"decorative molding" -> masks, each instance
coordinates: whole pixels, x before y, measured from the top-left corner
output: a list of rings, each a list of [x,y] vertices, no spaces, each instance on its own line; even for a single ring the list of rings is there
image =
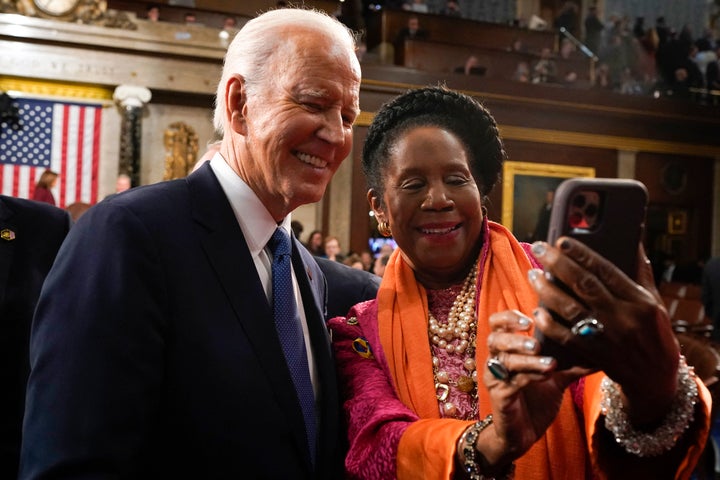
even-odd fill
[[[37,44],[45,48],[52,46],[78,47],[84,50],[96,50],[104,52],[134,52],[138,54],[155,56],[161,51],[164,57],[196,58],[202,61],[222,63],[227,47],[227,41],[223,41],[218,35],[218,29],[203,26],[178,24],[167,22],[152,22],[145,20],[134,19],[137,29],[121,28],[123,15],[127,16],[127,12],[119,12],[111,11],[112,15],[108,17],[105,25],[75,23],[15,14],[0,14],[0,36],[8,41]],[[124,63],[119,63],[126,67],[135,63]]]
[[[612,150],[659,153],[706,157],[714,158],[720,155],[720,146],[707,145],[627,137],[552,130],[500,125],[501,136],[506,139],[563,145],[568,146],[580,146],[594,148],[602,148]]]
[[[687,115],[674,113],[667,111],[650,111],[606,105],[601,105],[590,103],[582,103],[552,99],[537,98],[481,91],[454,89],[454,90],[485,100],[494,100],[517,104],[539,105],[548,107],[591,112],[650,117],[655,118],[664,118],[670,120],[687,120],[695,117]],[[372,87],[390,89],[398,94],[407,90],[424,86],[420,85],[369,79],[362,79],[362,85]],[[715,122],[720,124],[720,117]],[[705,117],[705,121],[711,121]]]
[[[374,117],[374,112],[361,111],[354,124],[355,126],[360,127],[369,127]]]
[[[0,72],[13,78],[32,79],[48,82],[62,82],[71,84],[105,86],[112,88],[120,84],[137,84],[146,86],[152,90],[158,90],[199,94],[215,94],[221,73],[221,63],[206,64],[189,58],[169,57],[157,58],[147,57],[140,53],[106,52],[89,49],[25,43],[21,45],[0,39]]]
[[[53,1],[45,2],[23,0],[0,1],[0,13],[15,14],[60,22],[89,25],[130,30],[137,30],[137,25],[133,20],[134,16],[122,11],[108,10],[106,0],[76,0],[65,5],[67,10],[54,11],[54,8],[61,8],[64,6]],[[48,10],[48,6],[53,8]]]
[[[0,91],[13,92],[13,96],[19,96],[14,93],[19,92],[22,94],[31,94],[35,96],[50,97],[56,98],[59,97],[71,99],[76,101],[80,99],[91,100],[112,101],[113,91],[108,88],[90,85],[82,85],[69,83],[0,76]]]

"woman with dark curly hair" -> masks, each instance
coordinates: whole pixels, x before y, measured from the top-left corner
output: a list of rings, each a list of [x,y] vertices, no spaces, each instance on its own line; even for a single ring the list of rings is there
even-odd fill
[[[330,320],[348,424],[349,450],[345,464],[349,478],[384,479],[516,478],[521,479],[688,478],[702,449],[709,427],[708,393],[681,356],[667,314],[654,289],[649,264],[638,262],[638,284],[582,244],[564,237],[555,244],[520,244],[506,228],[487,219],[483,205],[500,176],[505,154],[494,117],[473,98],[438,86],[412,90],[385,104],[372,121],[363,150],[363,166],[369,186],[368,198],[382,233],[393,236],[399,247],[391,256],[376,299],[355,306],[347,316]],[[591,364],[559,370],[556,359],[543,355],[532,331],[537,328]],[[548,281],[539,264],[572,287],[581,304]],[[558,311],[568,324],[556,322],[541,304]]]
[[[322,232],[319,230],[314,230],[309,234],[308,239],[306,245],[307,249],[315,256],[325,256],[324,245],[324,238]]]

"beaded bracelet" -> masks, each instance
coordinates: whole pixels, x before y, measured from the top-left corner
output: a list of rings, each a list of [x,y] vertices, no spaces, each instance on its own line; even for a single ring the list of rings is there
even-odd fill
[[[463,470],[471,480],[498,480],[497,477],[487,477],[480,472],[480,467],[477,461],[475,444],[480,433],[485,429],[492,424],[493,420],[492,414],[490,414],[484,419],[467,428],[458,441],[458,452],[461,456],[461,462]],[[514,464],[511,464],[508,470],[502,478],[506,480],[512,480],[514,472]]]
[[[605,418],[605,427],[614,435],[616,442],[623,446],[626,451],[640,457],[648,457],[660,455],[669,450],[674,446],[677,440],[689,426],[694,417],[694,408],[698,398],[698,391],[693,368],[687,365],[685,357],[681,355],[678,370],[678,388],[669,413],[659,427],[652,432],[640,432],[633,428],[623,405],[620,388],[616,383],[606,377],[602,380],[601,387],[602,396],[601,405],[601,411]]]

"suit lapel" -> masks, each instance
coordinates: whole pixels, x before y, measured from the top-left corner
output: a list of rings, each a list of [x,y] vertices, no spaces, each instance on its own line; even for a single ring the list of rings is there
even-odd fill
[[[321,271],[312,257],[293,236],[293,266],[303,298],[304,309],[312,344],[315,362],[318,370],[319,380],[321,386],[319,402],[319,421],[318,428],[319,436],[317,462],[318,468],[322,468],[332,463],[333,459],[326,456],[336,447],[338,427],[339,409],[335,367],[332,354],[329,334],[324,321],[324,306],[326,302],[325,287],[325,279]]]
[[[18,239],[13,237],[17,235],[17,226],[13,221],[14,212],[0,199],[0,306],[4,301],[4,293],[6,289],[15,250]]]
[[[246,336],[274,391],[280,407],[287,415],[298,447],[310,472],[312,468],[304,428],[304,420],[274,324],[272,309],[267,300],[249,250],[228,200],[210,167],[206,166],[187,178],[190,192],[194,219],[206,230],[201,234],[203,249],[223,288],[235,314]]]

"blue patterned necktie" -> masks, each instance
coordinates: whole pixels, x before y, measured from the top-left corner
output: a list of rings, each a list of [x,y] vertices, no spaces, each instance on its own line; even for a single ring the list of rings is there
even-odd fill
[[[290,371],[305,421],[305,428],[312,459],[314,463],[316,444],[316,425],[314,392],[310,377],[305,341],[297,309],[292,281],[291,241],[286,231],[281,228],[277,228],[268,242],[268,246],[273,254],[272,269],[273,310],[276,327],[283,350],[286,362]]]

